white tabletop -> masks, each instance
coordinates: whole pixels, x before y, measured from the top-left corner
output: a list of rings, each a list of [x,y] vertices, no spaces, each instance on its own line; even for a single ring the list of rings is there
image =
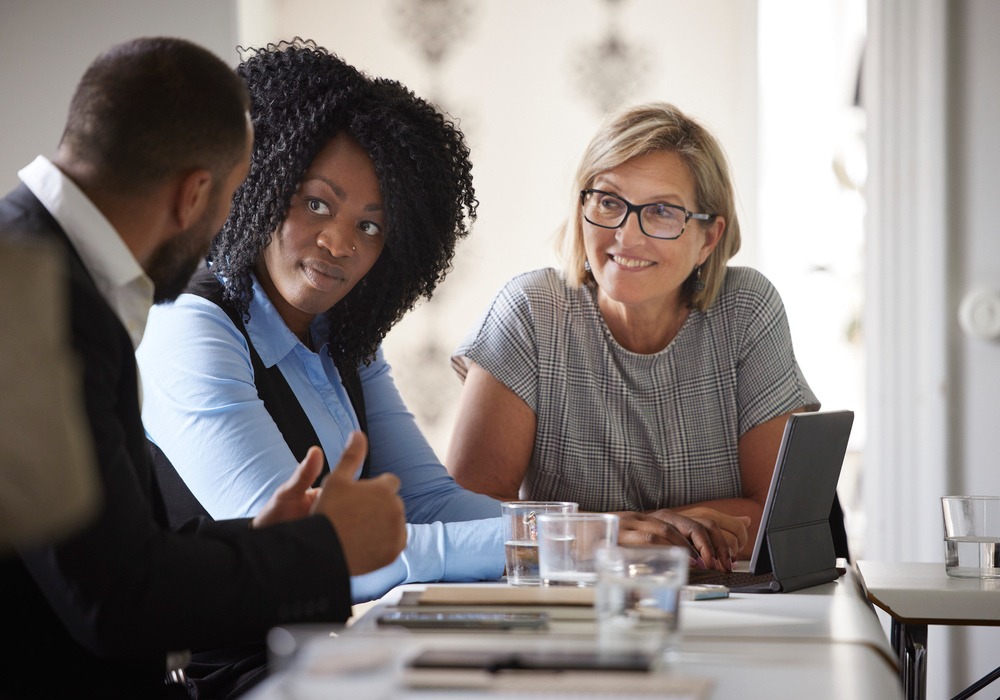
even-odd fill
[[[745,640],[795,641],[804,639],[868,645],[892,661],[894,655],[879,620],[865,600],[859,581],[851,570],[836,581],[792,593],[751,594],[732,593],[728,599],[684,601],[681,616],[681,629],[685,640],[716,639],[720,636]],[[595,633],[592,611],[583,619],[574,609],[563,615],[556,609],[550,609],[554,616],[551,629],[560,635],[589,637]],[[423,591],[428,584],[408,584],[392,590],[365,613],[354,625],[357,630],[373,631],[378,613],[385,608],[397,605],[405,591]],[[506,587],[505,583],[480,583],[474,585],[485,587]]]
[[[1000,625],[1000,580],[959,579],[947,576],[943,563],[931,563],[860,561],[856,565],[869,599],[892,616],[895,620],[906,623],[941,625]]]
[[[451,700],[515,697],[521,700],[558,697],[553,688],[578,698],[649,697],[651,688],[659,698],[768,700],[844,698],[882,700],[903,697],[897,669],[887,638],[852,571],[836,582],[788,594],[733,594],[727,599],[683,602],[681,610],[682,642],[673,663],[656,674],[617,674],[613,692],[602,691],[601,680],[590,671],[569,674],[532,676],[530,690],[420,690],[404,686],[401,660],[426,647],[472,648],[563,649],[583,648],[594,643],[594,619],[578,612],[556,617],[548,632],[525,633],[497,632],[413,632],[379,629],[374,620],[385,608],[397,605],[403,592],[423,589],[423,585],[402,586],[386,595],[337,639],[314,639],[303,647],[291,669],[272,677],[246,696],[246,700],[276,700],[280,698],[360,697],[369,700],[381,698],[447,698]],[[373,654],[386,656],[376,673],[345,675],[344,670],[361,665]]]

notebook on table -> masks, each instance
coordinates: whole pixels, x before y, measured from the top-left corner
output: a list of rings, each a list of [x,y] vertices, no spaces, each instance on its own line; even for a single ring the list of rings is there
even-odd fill
[[[735,592],[790,592],[836,580],[844,571],[838,567],[829,520],[854,418],[854,411],[840,410],[792,414],[786,423],[748,570],[736,572],[690,569],[689,583],[698,584],[713,583],[725,585]]]

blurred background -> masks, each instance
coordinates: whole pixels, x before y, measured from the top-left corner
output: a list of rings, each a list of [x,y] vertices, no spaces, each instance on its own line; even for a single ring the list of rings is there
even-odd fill
[[[716,0],[349,0],[0,0],[0,188],[16,186],[16,171],[39,153],[50,155],[57,145],[72,89],[94,55],[116,42],[149,33],[182,36],[209,47],[235,66],[238,48],[298,37],[314,40],[370,74],[395,78],[446,110],[467,135],[481,208],[471,236],[459,246],[453,269],[431,301],[422,303],[392,331],[384,344],[401,391],[440,457],[445,453],[460,387],[448,357],[502,284],[515,273],[556,264],[551,237],[568,210],[572,172],[605,110],[619,103],[653,99],[671,101],[712,128],[729,154],[736,183],[745,246],[733,263],[757,267],[774,282],[786,305],[799,364],[826,409],[851,408],[857,415],[840,489],[855,558],[943,562],[940,496],[949,493],[1000,493],[995,437],[1000,409],[1000,344],[961,328],[958,309],[972,293],[1000,289],[1000,239],[993,230],[1000,215],[996,163],[1000,162],[1000,87],[995,74],[1000,61],[1000,3],[989,0]],[[996,631],[931,629],[928,696],[949,695],[995,666]]]

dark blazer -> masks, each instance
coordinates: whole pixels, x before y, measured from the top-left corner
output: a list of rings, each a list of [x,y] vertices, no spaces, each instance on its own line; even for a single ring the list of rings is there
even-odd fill
[[[157,697],[164,694],[165,657],[169,651],[189,649],[196,651],[263,643],[267,630],[275,625],[306,621],[344,621],[350,616],[350,578],[336,533],[326,517],[317,516],[258,530],[249,529],[247,520],[229,521],[191,520],[176,531],[169,530],[164,504],[151,465],[141,420],[134,355],[128,333],[101,295],[62,229],[24,185],[0,200],[0,231],[21,237],[54,239],[66,247],[70,291],[71,339],[82,369],[85,409],[94,442],[105,502],[97,520],[65,541],[0,560],[0,599],[7,642],[0,686],[1,697]],[[24,293],[31,294],[31,280],[25,280]],[[29,664],[45,670],[28,674]]]

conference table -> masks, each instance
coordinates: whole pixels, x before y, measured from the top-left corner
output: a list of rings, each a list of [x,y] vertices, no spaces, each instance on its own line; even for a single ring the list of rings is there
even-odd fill
[[[339,697],[471,700],[475,698],[672,698],[676,700],[739,698],[743,700],[824,699],[890,700],[904,696],[896,658],[871,603],[866,598],[855,571],[849,568],[837,581],[791,593],[761,594],[731,593],[727,599],[683,600],[680,610],[681,638],[677,652],[652,672],[635,672],[587,670],[502,672],[416,671],[407,665],[421,651],[478,650],[532,653],[585,651],[596,649],[596,627],[592,605],[557,604],[551,599],[511,605],[507,583],[447,584],[408,584],[392,590],[344,627],[294,626],[272,630],[269,640],[273,673],[247,696],[247,700],[277,700]],[[552,615],[548,629],[525,631],[428,631],[383,627],[376,621],[382,613],[395,610],[489,609],[519,611],[542,607]],[[461,602],[479,600],[474,608]]]
[[[947,576],[943,563],[858,561],[856,565],[860,582],[871,602],[889,614],[891,621],[891,643],[898,659],[905,696],[908,700],[924,700],[926,693],[927,647],[927,625],[1000,626],[1000,580],[959,579]],[[967,698],[1000,676],[999,668],[954,697]]]

